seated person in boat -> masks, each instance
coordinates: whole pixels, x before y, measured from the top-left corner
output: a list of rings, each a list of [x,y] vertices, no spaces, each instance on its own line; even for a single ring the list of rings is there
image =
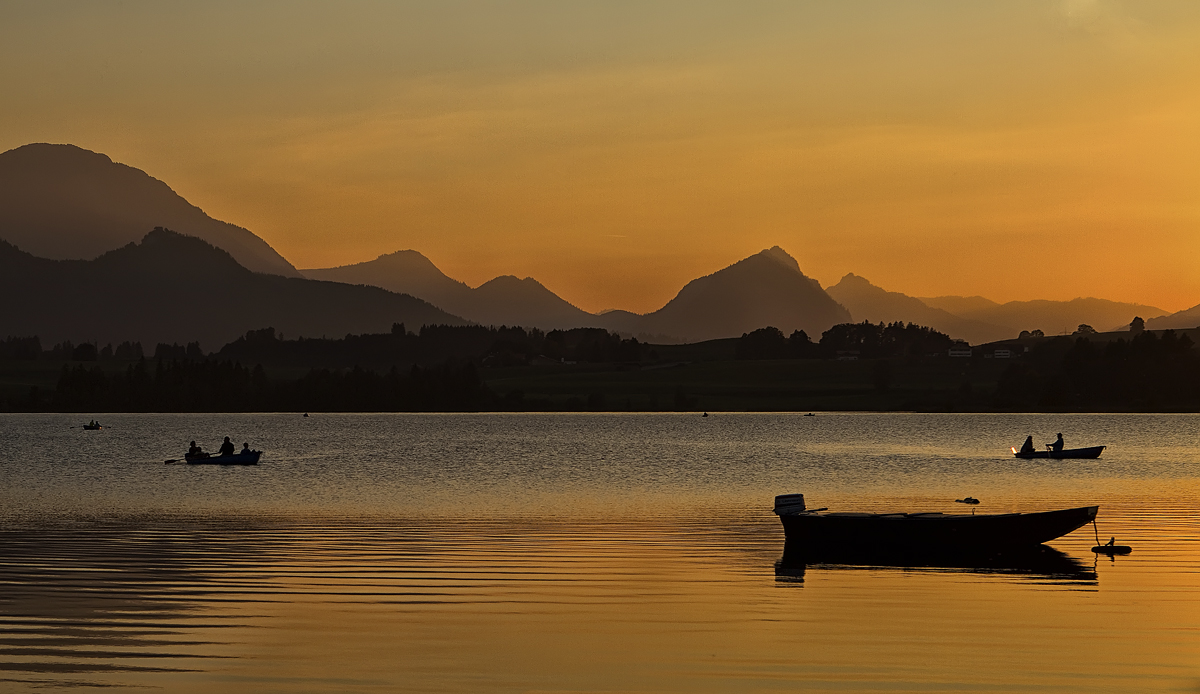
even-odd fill
[[[235,454],[235,446],[227,435],[219,449],[219,454],[222,456],[227,456]]]
[[[194,440],[190,442],[190,446],[187,453],[188,456],[194,456],[203,453],[202,448],[198,446]]]
[[[240,453],[243,454],[249,454],[252,452],[249,447],[248,442],[243,443],[243,448]]]
[[[1028,436],[1020,450],[1020,453],[1023,454],[1033,453],[1035,450],[1035,448],[1032,435]]]
[[[1049,445],[1050,449],[1055,452],[1061,452],[1063,449],[1065,444],[1062,433],[1058,433],[1056,441]]]

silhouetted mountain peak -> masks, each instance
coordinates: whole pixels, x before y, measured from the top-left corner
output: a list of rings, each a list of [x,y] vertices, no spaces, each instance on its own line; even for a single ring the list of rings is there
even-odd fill
[[[663,308],[645,316],[645,332],[674,336],[684,340],[703,340],[733,336],[767,326],[774,326],[788,333],[799,328],[816,337],[833,325],[850,319],[849,313],[825,292],[816,281],[803,274],[794,258],[777,246],[741,260],[717,272],[691,281]],[[605,318],[613,325],[618,317],[608,313]]]
[[[877,287],[864,277],[852,273],[848,273],[836,284],[850,287],[848,286],[869,287]]]
[[[422,266],[436,270],[440,273],[432,261],[418,251],[409,249],[395,251],[391,253],[381,254],[375,261],[390,265],[399,265],[405,267]]]
[[[481,285],[476,289],[483,289],[486,287],[494,289],[501,288],[526,292],[541,291],[550,291],[538,281],[532,277],[519,278],[514,275],[500,275],[488,281]]]
[[[798,262],[789,254],[777,245],[760,252],[760,255],[769,258],[803,275],[803,273],[800,269]]]
[[[86,169],[101,170],[112,165],[123,166],[114,162],[107,155],[82,148],[72,144],[40,143],[29,143],[3,153],[4,157],[11,161],[15,161],[27,166],[31,165],[56,168],[61,172]]]
[[[242,266],[226,251],[195,237],[182,234],[160,227],[146,234],[140,242],[133,242],[121,248],[105,253],[94,261],[96,267],[118,268],[148,276],[160,276],[172,281],[194,281],[252,275],[252,271]]]

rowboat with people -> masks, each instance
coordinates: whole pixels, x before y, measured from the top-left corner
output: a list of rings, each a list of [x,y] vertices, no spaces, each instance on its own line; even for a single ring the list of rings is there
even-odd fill
[[[206,452],[192,440],[188,450],[182,459],[169,459],[164,462],[168,464],[211,465],[257,465],[263,452],[256,450],[251,450],[248,443],[244,444],[241,452],[235,452],[235,448],[229,437],[226,436],[216,455]]]
[[[1065,448],[1065,444],[1062,433],[1058,433],[1055,441],[1045,445],[1045,450],[1037,450],[1034,445],[1032,436],[1028,436],[1020,449],[1009,447],[1016,458],[1027,459],[1043,458],[1062,459],[1093,459],[1098,458],[1106,446],[1098,446],[1070,449]]]
[[[185,455],[183,462],[190,465],[257,465],[263,452],[255,450],[245,451],[228,455],[212,455],[208,453],[201,453],[193,455]]]
[[[1024,459],[1098,459],[1106,446],[1097,446],[1071,449],[1035,451],[1020,451],[1012,446],[1013,457]]]

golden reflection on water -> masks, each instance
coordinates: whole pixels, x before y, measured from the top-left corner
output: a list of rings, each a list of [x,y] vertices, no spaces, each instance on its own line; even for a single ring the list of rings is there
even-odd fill
[[[1195,521],[1176,517],[1115,562],[1092,557],[1090,527],[1055,543],[1070,571],[810,565],[797,572],[776,572],[783,536],[772,515],[745,518],[648,518],[623,522],[576,520],[326,519],[318,521],[247,519],[61,521],[6,528],[0,535],[0,682],[13,691],[93,686],[150,687],[174,691],[775,691],[803,683],[804,691],[988,691],[1173,690],[1197,679],[1200,618]],[[1131,538],[1147,530],[1145,518],[1107,518]]]

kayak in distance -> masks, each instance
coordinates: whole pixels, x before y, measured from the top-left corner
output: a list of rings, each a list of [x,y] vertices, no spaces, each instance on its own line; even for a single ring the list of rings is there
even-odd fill
[[[1094,459],[1099,458],[1106,446],[1095,446],[1090,447],[1071,449],[1066,449],[1059,451],[1050,450],[1040,451],[1020,451],[1013,447],[1011,449],[1016,458],[1027,459],[1041,458],[1060,459]]]
[[[825,509],[807,510],[802,493],[776,496],[774,511],[783,523],[787,545],[793,554],[834,555],[841,553],[863,553],[901,555],[979,555],[1033,548],[1067,534],[1093,521],[1098,514],[1098,505],[1046,512],[985,514],[829,512]]]

